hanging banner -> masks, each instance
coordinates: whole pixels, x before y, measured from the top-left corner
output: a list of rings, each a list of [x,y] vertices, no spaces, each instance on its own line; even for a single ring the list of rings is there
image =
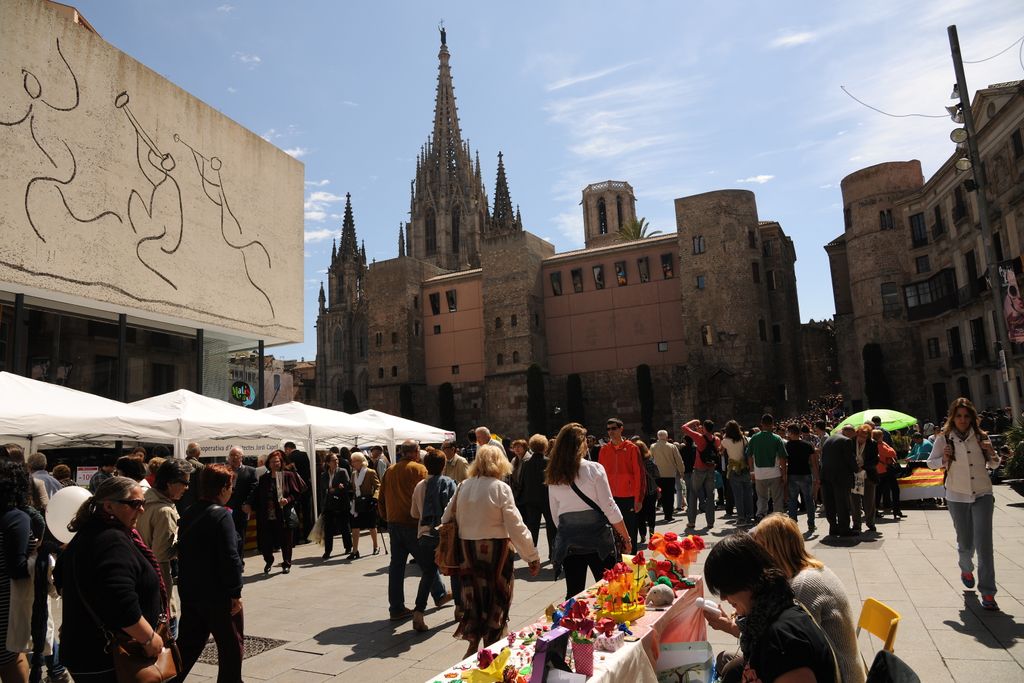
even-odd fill
[[[1022,272],[1022,257],[999,263],[1000,284],[1003,303],[1003,311],[1008,333],[1010,343],[1024,343],[1024,297],[1022,297],[1017,278],[1018,274]]]

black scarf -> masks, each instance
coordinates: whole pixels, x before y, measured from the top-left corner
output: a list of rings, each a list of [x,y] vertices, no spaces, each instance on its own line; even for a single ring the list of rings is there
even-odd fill
[[[767,630],[776,620],[780,614],[794,604],[794,595],[788,581],[778,570],[769,570],[768,574],[752,594],[752,606],[742,625],[740,636],[740,646],[746,660],[750,661],[752,653],[756,647],[758,642]]]

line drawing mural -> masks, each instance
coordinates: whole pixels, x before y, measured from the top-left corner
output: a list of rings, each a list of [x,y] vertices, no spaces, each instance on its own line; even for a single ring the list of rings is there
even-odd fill
[[[143,254],[144,245],[150,242],[158,242],[160,251],[167,255],[174,254],[179,249],[183,235],[183,210],[180,185],[171,174],[176,165],[172,154],[161,152],[153,139],[140,124],[128,106],[130,98],[127,92],[123,91],[115,97],[114,107],[123,111],[136,133],[136,159],[140,170],[152,187],[149,193],[148,203],[135,188],[130,193],[128,203],[128,219],[134,233],[142,236],[136,244],[136,256],[142,264],[176,290],[177,286],[166,274],[151,264]],[[154,208],[157,214],[154,220]],[[146,148],[144,153],[143,142]]]
[[[244,241],[242,225],[229,205],[221,174],[222,162],[217,156],[207,157],[186,142],[176,132],[174,140],[188,148],[192,152],[205,194],[220,210],[221,235],[226,244],[236,250],[241,251],[248,281],[265,299],[270,309],[271,317],[275,317],[274,306],[266,291],[257,284],[250,269],[250,258],[265,260],[267,270],[272,269],[272,261],[269,252],[261,241],[257,240]],[[243,238],[237,242],[232,239]]]
[[[59,37],[55,39],[57,52],[65,66],[73,84],[74,94],[73,102],[67,106],[59,106],[48,101],[43,96],[43,84],[34,73],[26,68],[22,68],[22,86],[31,101],[22,117],[14,121],[0,121],[0,125],[13,128],[21,125],[27,120],[32,141],[55,169],[59,169],[58,163],[41,142],[36,131],[34,109],[37,102],[57,112],[70,112],[77,108],[80,102],[80,91],[78,79],[62,50]],[[36,184],[42,182],[52,182],[68,214],[76,221],[82,223],[91,223],[108,216],[115,218],[122,223],[121,217],[114,211],[104,211],[92,217],[81,217],[73,211],[61,186],[69,186],[77,175],[77,160],[69,145],[61,138],[56,138],[64,146],[71,163],[70,175],[66,181],[52,176],[37,176],[30,179],[26,185],[24,199],[24,205],[26,216],[33,231],[42,242],[47,242],[32,215],[29,203],[31,193]]]

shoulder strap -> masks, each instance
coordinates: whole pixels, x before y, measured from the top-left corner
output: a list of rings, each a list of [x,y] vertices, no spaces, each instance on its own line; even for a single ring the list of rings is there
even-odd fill
[[[86,593],[82,589],[79,579],[78,568],[78,554],[77,549],[73,556],[72,567],[72,576],[75,588],[78,593],[79,600],[96,625],[108,641],[108,645],[114,641],[114,634],[109,630],[92,609],[86,597]]]
[[[839,667],[838,660],[835,650],[828,635],[804,604],[798,600],[794,599],[795,604],[798,605],[811,620],[821,633],[829,646],[834,668],[835,681],[842,681],[841,671]]]
[[[576,494],[580,498],[590,507],[595,510],[603,514],[603,510],[591,499],[582,492],[578,487],[575,482],[570,483],[571,488]]]

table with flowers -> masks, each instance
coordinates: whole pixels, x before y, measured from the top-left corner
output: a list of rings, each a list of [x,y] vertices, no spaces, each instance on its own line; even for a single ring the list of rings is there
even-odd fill
[[[704,594],[703,579],[689,575],[688,569],[705,545],[699,536],[679,537],[673,533],[652,535],[646,552],[622,556],[621,561],[605,572],[602,580],[566,602],[550,606],[543,617],[429,679],[428,683],[464,680],[474,683],[540,683],[543,672],[533,670],[539,640],[568,635],[570,647],[566,648],[566,669],[586,677],[587,682],[634,681],[641,683],[654,683],[660,680],[688,682],[707,681],[710,676],[710,648],[707,644],[706,623],[697,602]],[[668,649],[696,648],[697,664],[672,667],[673,671],[658,675],[671,657],[661,657]],[[585,680],[568,674],[563,680]]]

